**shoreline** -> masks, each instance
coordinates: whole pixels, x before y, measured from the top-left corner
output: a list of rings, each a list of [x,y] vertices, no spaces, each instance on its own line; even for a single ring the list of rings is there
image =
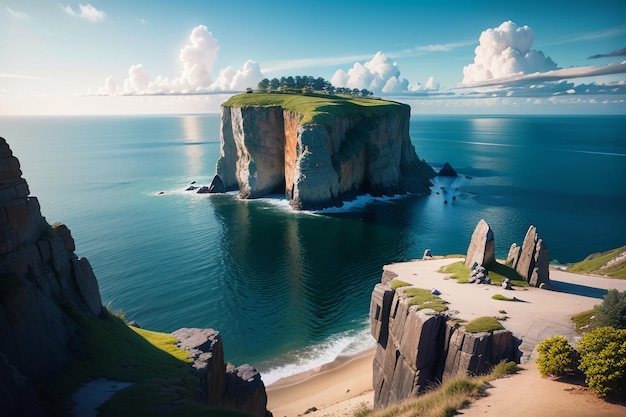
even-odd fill
[[[371,407],[373,403],[373,369],[372,365],[375,347],[356,354],[339,356],[331,362],[309,371],[283,378],[266,387],[268,399],[267,409],[272,412],[275,417],[296,417],[303,414],[308,410],[322,410],[327,414],[319,414],[325,416],[342,415],[346,412],[357,409],[363,402]]]

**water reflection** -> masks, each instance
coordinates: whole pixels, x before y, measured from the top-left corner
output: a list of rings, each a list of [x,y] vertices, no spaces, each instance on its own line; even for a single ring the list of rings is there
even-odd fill
[[[183,139],[186,143],[187,146],[184,147],[186,158],[187,175],[192,178],[207,174],[205,170],[204,158],[205,156],[203,148],[200,143],[204,139],[204,134],[202,120],[200,116],[181,116],[180,118],[182,131],[184,135]]]

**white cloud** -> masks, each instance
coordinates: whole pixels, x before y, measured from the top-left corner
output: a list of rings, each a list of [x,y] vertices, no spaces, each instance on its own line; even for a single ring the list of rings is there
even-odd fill
[[[409,84],[408,80],[400,77],[400,71],[396,63],[391,60],[383,53],[379,51],[368,61],[363,64],[357,62],[346,72],[340,69],[336,71],[330,81],[335,87],[342,87],[362,89],[368,89],[376,94],[387,93],[396,93],[408,90]]]
[[[212,90],[223,91],[241,91],[247,88],[256,88],[257,84],[264,78],[259,65],[253,61],[249,60],[245,62],[242,70],[236,70],[230,66],[221,70],[217,79],[211,87]]]
[[[22,11],[15,11],[8,7],[6,7],[6,9],[9,13],[12,16],[16,18],[24,21],[28,21],[32,19],[31,16],[26,13]]]
[[[475,41],[464,41],[462,42],[456,42],[441,44],[434,44],[422,46],[418,46],[414,48],[415,51],[430,52],[448,52],[453,50],[459,48],[471,45],[475,43]]]
[[[67,14],[74,17],[78,17],[89,21],[94,23],[105,19],[106,15],[104,11],[97,9],[90,4],[84,5],[79,3],[79,11],[74,11],[71,6],[60,7],[65,11],[66,15]]]
[[[518,27],[512,20],[502,23],[499,27],[483,31],[479,39],[479,45],[475,50],[474,62],[463,69],[464,76],[462,84],[473,84],[510,76],[544,72],[557,69],[557,65],[549,57],[545,57],[543,52],[531,49],[534,39],[534,32],[527,26]]]
[[[249,87],[255,88],[260,80],[264,78],[259,65],[255,62],[250,60],[245,62],[242,69],[236,69],[230,66],[221,70],[217,79],[213,81],[211,76],[219,48],[219,42],[204,25],[199,25],[193,29],[189,37],[189,43],[180,50],[179,57],[182,67],[180,74],[172,79],[159,75],[152,80],[142,64],[133,64],[128,71],[128,76],[125,80],[121,91],[112,75],[107,78],[103,86],[90,89],[89,94],[109,95],[120,94],[133,95],[156,94],[160,95],[175,94],[212,93],[223,91],[242,91]]]

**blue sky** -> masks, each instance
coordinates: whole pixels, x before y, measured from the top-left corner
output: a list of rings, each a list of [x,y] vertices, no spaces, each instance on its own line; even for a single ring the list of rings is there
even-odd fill
[[[48,0],[0,0],[0,114],[187,113],[217,112],[228,92],[256,86],[259,79],[293,75],[322,76],[337,86],[367,88],[382,96],[409,103],[416,113],[626,113],[626,1],[575,1],[333,1],[299,2],[267,1],[189,1],[162,2],[137,0],[52,1]]]

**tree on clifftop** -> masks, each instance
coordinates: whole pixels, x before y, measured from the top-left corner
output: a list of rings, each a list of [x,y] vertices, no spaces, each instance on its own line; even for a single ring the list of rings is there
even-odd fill
[[[330,82],[321,77],[303,76],[292,76],[284,77],[279,78],[274,78],[270,80],[265,78],[259,82],[257,86],[259,91],[271,92],[272,91],[283,91],[294,90],[332,94],[341,94],[359,97],[371,97],[374,93],[366,89],[359,90],[355,88],[353,89],[333,86]]]

